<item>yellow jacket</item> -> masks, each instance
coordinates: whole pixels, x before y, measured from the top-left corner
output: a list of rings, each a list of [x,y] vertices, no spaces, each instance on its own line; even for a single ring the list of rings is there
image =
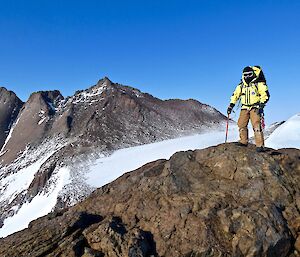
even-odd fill
[[[249,84],[246,83],[244,78],[242,75],[242,80],[241,82],[236,88],[231,97],[230,104],[231,104],[235,105],[238,100],[241,99],[242,109],[246,109],[250,110],[253,108],[258,108],[260,103],[265,105],[268,101],[270,97],[270,95],[261,68],[256,66],[252,66],[254,67],[250,67],[253,69],[256,76]]]

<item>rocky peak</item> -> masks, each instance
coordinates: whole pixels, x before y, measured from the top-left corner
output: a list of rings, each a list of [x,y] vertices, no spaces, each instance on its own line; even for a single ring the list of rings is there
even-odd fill
[[[11,101],[15,102],[20,105],[24,104],[23,103],[17,96],[13,91],[8,90],[4,87],[0,87],[0,98],[1,104],[5,104],[6,102],[10,103]]]
[[[0,91],[1,97],[7,96],[11,97],[12,95],[16,96],[15,93],[9,90],[4,87],[0,87]]]
[[[0,87],[0,149],[2,148],[5,143],[5,141],[9,134],[9,131],[15,120],[20,110],[23,105],[23,102],[18,98],[14,92],[10,91],[3,87]]]
[[[56,91],[41,91],[33,93],[25,104],[19,114],[15,125],[11,128],[10,133],[11,137],[10,139],[2,150],[4,153],[1,157],[3,163],[5,164],[10,162],[16,158],[19,152],[22,152],[28,144],[32,144],[37,143],[42,139],[45,134],[47,128],[47,124],[55,113],[56,104],[59,100],[63,98],[59,91],[55,90]]]
[[[189,151],[176,153],[168,160],[159,160],[149,163],[134,171],[126,174],[111,183],[100,188],[84,201],[67,210],[50,214],[30,223],[29,228],[0,240],[1,246],[0,255],[7,256],[102,256],[106,257],[113,256],[141,257],[154,256],[179,257],[184,256],[270,256],[274,257],[299,256],[300,246],[300,200],[300,151],[296,149],[269,150],[264,153],[256,153],[254,144],[244,149],[232,144],[223,144],[202,150]]]
[[[105,77],[99,80],[96,85],[101,86],[103,85],[110,86],[113,84],[111,80],[107,77],[105,75]]]
[[[58,90],[54,90],[52,91],[40,91],[32,93],[29,98],[27,102],[27,104],[39,104],[41,105],[48,104],[52,105],[64,99],[64,98]]]
[[[42,97],[48,102],[55,103],[64,99],[64,98],[61,94],[59,90],[55,90],[51,91],[45,91],[41,92]]]

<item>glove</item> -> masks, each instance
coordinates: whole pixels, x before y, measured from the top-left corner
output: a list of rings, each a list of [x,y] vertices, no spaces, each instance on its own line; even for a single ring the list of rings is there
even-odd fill
[[[259,103],[259,105],[257,113],[260,115],[264,113],[264,110],[265,104],[261,103]]]
[[[235,104],[231,103],[230,104],[227,109],[227,113],[228,115],[231,114],[233,108]]]

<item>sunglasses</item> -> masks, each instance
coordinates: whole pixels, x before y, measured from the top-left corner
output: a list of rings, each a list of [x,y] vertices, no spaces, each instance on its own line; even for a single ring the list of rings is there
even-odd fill
[[[253,75],[253,72],[251,71],[247,72],[244,72],[243,75],[245,78],[250,77],[254,76]]]

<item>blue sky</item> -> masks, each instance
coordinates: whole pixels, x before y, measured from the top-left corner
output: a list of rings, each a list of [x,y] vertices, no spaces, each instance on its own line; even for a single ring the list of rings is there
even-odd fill
[[[0,1],[0,85],[14,91],[24,102],[33,91],[59,89],[64,96],[72,95],[76,90],[86,88],[96,83],[98,79],[107,76],[113,81],[138,88],[162,99],[175,98],[193,98],[213,106],[225,114],[231,93],[239,81],[243,67],[249,65],[260,65],[264,70],[272,97],[266,109],[266,119],[267,123],[286,119],[299,111],[300,81],[300,1],[295,0],[283,1],[278,0],[252,1],[177,0],[169,1],[160,0],[144,1],[131,0],[125,1],[115,0],[99,1],[18,0]]]

